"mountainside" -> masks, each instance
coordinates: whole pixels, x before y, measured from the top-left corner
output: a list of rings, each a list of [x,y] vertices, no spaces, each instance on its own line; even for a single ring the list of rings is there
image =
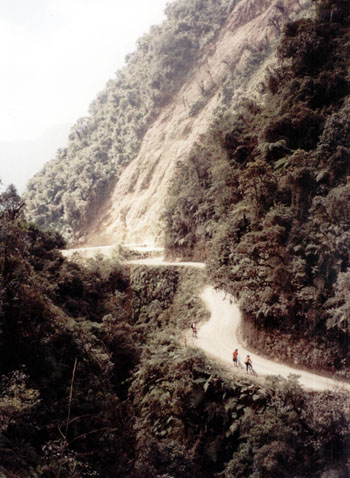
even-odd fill
[[[98,219],[90,223],[87,227],[86,241],[91,244],[112,243],[119,240],[142,242],[152,242],[162,236],[162,225],[160,221],[168,188],[176,163],[184,158],[193,145],[207,130],[219,108],[227,106],[222,86],[226,82],[235,94],[230,100],[233,107],[245,97],[258,94],[257,87],[263,79],[266,63],[273,62],[275,40],[282,28],[283,23],[300,11],[300,6],[292,1],[284,2],[282,9],[278,8],[280,4],[275,2],[257,0],[237,3],[215,40],[211,42],[197,63],[190,77],[177,93],[168,105],[164,107],[144,136],[138,155],[123,172],[116,184],[110,197],[98,215]]]
[[[310,1],[225,0],[205,2],[194,0],[190,2],[179,1],[167,6],[168,20],[140,40],[138,50],[128,59],[126,67],[108,85],[91,106],[89,117],[79,120],[73,129],[68,147],[60,152],[29,184],[26,199],[29,217],[42,226],[59,228],[70,240],[90,245],[126,241],[154,241],[163,235],[160,220],[168,187],[176,162],[181,161],[192,146],[204,134],[215,117],[223,109],[237,105],[246,95],[255,97],[264,91],[265,68],[274,64],[276,41],[279,37],[284,23],[310,11]]]
[[[250,344],[270,356],[311,367],[321,368],[342,374],[349,365],[349,271],[350,265],[349,242],[349,192],[350,154],[349,131],[350,86],[349,67],[350,37],[349,33],[350,5],[344,1],[333,2],[327,0],[317,2],[317,15],[311,19],[303,19],[287,24],[278,49],[278,66],[268,79],[265,104],[249,101],[215,122],[178,167],[170,188],[165,213],[167,255],[206,260],[211,278],[217,286],[231,293],[239,299],[240,307],[245,315],[244,332]]]

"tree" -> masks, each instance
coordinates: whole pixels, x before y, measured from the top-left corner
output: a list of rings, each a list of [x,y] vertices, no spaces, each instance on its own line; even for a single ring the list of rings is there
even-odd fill
[[[23,214],[23,210],[25,203],[17,193],[16,189],[14,185],[10,185],[0,196],[0,219],[3,220],[13,221],[18,218]]]
[[[350,304],[348,299],[350,291],[350,271],[343,272],[338,275],[337,281],[334,287],[334,297],[325,304],[326,309],[328,305],[327,313],[328,317],[327,324],[327,328],[339,330],[344,333],[348,338],[350,335]]]

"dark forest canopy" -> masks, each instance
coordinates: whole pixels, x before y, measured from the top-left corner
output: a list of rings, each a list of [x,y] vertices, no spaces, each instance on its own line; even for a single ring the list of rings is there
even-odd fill
[[[238,0],[179,0],[168,5],[166,9],[167,20],[160,26],[153,26],[150,32],[138,40],[137,50],[126,57],[126,66],[116,74],[116,78],[109,81],[106,87],[90,105],[89,116],[79,119],[72,129],[68,147],[58,151],[56,158],[50,162],[29,182],[26,198],[28,216],[42,228],[54,227],[64,233],[65,237],[71,238],[87,224],[107,197],[121,171],[137,154],[143,137],[148,127],[159,111],[173,96],[189,75],[196,61],[202,54],[209,42],[213,40]]]

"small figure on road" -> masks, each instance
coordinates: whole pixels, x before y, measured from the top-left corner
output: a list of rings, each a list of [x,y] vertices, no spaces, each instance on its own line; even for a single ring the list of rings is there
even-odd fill
[[[193,322],[191,325],[192,332],[192,336],[195,338],[197,338],[197,327],[196,322]]]
[[[235,349],[233,353],[233,362],[235,367],[238,367],[238,349]]]
[[[252,374],[252,361],[249,355],[247,355],[244,362],[246,366],[246,371],[248,374],[250,370]]]

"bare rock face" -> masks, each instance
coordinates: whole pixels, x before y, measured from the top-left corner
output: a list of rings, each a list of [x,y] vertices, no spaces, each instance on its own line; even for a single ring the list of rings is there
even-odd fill
[[[219,34],[206,51],[206,56],[201,58],[191,76],[170,103],[161,112],[146,133],[137,156],[122,173],[116,184],[112,194],[87,232],[82,239],[85,244],[92,245],[110,244],[123,242],[160,243],[162,236],[161,216],[169,182],[172,176],[176,162],[182,160],[194,144],[207,129],[213,117],[214,111],[220,101],[220,86],[227,76],[244,70],[249,63],[252,54],[264,49],[272,52],[266,57],[263,65],[253,72],[248,81],[236,90],[235,95],[237,103],[244,96],[262,100],[262,91],[258,88],[265,74],[266,67],[274,64],[276,44],[285,23],[311,12],[310,0],[241,0],[236,6]]]

